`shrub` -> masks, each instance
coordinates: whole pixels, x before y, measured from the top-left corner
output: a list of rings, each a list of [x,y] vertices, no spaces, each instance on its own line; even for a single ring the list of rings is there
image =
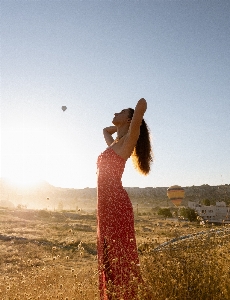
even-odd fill
[[[165,218],[170,217],[172,217],[172,214],[169,208],[160,208],[158,211],[158,215],[161,215],[165,217]]]

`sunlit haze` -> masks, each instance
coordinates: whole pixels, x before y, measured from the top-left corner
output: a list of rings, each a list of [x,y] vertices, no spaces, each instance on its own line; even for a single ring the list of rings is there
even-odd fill
[[[2,0],[0,4],[1,16],[1,144],[0,177],[8,178],[18,184],[25,185],[44,180],[55,186],[74,188],[96,187],[96,158],[106,147],[102,133],[104,127],[111,125],[114,113],[128,107],[135,107],[136,102],[142,97],[146,98],[148,105],[145,119],[151,130],[154,158],[151,174],[146,177],[137,173],[129,160],[123,178],[123,185],[127,187],[166,187],[175,184],[185,186],[208,184],[215,185],[230,183],[230,1],[98,1],[34,1],[22,0],[16,1]],[[61,109],[62,105],[68,106],[66,112]]]

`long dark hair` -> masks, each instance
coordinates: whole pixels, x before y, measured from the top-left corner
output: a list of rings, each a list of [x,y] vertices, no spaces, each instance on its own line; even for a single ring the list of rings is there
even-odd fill
[[[134,166],[141,174],[145,175],[149,174],[150,170],[151,163],[153,162],[153,155],[150,138],[150,132],[148,127],[144,119],[142,119],[142,122],[140,128],[140,134],[136,145],[134,148],[132,155],[132,159]],[[134,109],[130,108],[129,109],[129,118],[132,119],[134,113]]]

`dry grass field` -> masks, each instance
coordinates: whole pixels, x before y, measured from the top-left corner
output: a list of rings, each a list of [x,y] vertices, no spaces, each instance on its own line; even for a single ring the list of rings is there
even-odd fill
[[[97,282],[96,231],[96,216],[92,214],[87,214],[63,212],[5,210],[0,210],[0,299],[8,300],[15,299],[62,299],[91,300],[98,299]],[[195,223],[158,219],[153,216],[137,216],[135,223],[137,241],[140,254],[141,266],[144,283],[139,289],[139,300],[184,300],[188,299],[197,300],[226,300],[230,299],[230,226],[215,226],[208,224],[202,226]],[[164,247],[156,248],[161,244],[172,239],[189,234],[194,234],[204,232],[184,240],[179,240]]]

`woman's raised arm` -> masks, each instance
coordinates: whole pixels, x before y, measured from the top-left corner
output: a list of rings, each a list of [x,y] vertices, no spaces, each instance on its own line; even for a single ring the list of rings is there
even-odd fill
[[[103,132],[104,138],[108,146],[110,146],[114,141],[114,137],[113,139],[112,134],[114,134],[117,130],[116,126],[110,126],[105,128],[104,127]]]
[[[147,109],[147,103],[145,99],[143,98],[141,98],[137,103],[134,112],[130,125],[128,133],[130,143],[132,140],[135,144],[136,143],[140,133],[140,128],[144,114]]]

